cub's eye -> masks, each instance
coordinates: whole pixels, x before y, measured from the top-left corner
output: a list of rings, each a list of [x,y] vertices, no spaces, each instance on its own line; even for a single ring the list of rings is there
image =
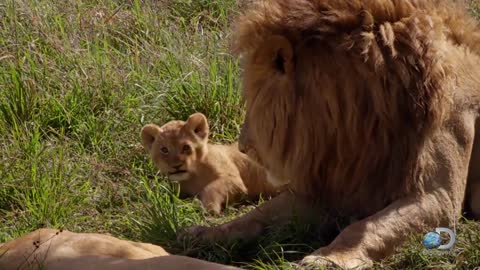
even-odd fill
[[[170,153],[169,152],[168,148],[167,147],[163,147],[160,149],[161,153],[166,154]]]
[[[191,153],[191,149],[190,145],[187,144],[183,146],[182,151],[184,154],[189,154]]]

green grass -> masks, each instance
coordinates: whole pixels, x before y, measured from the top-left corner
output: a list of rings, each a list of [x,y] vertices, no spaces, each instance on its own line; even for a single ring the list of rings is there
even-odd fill
[[[229,220],[255,207],[229,208],[224,217],[212,218],[204,213],[196,200],[180,200],[171,187],[156,171],[140,144],[139,132],[143,125],[151,122],[161,124],[172,119],[184,119],[193,112],[200,111],[207,115],[212,129],[211,140],[218,142],[230,142],[236,140],[244,111],[240,101],[238,64],[235,58],[228,54],[227,42],[229,21],[238,8],[234,0],[164,0],[158,1],[78,0],[74,1],[28,0],[5,0],[0,3],[0,153],[0,243],[41,227],[63,227],[73,231],[107,232],[119,237],[156,243],[173,252],[219,262],[239,265],[252,269],[292,269],[287,262],[298,259],[328,241],[329,233],[319,238],[308,224],[291,224],[271,231],[255,243],[238,243],[232,246],[201,246],[192,241],[176,242],[176,233],[184,227],[195,224],[215,224]],[[422,253],[419,236],[415,236],[400,252],[377,267],[388,269],[424,269],[428,264],[447,269],[452,264],[468,269],[480,263],[480,244],[479,224],[465,221],[459,227],[460,235],[455,254],[430,256]],[[480,15],[477,2],[472,4],[474,13]]]
[[[480,19],[480,1],[478,0],[469,0],[470,5],[472,14],[477,18]]]

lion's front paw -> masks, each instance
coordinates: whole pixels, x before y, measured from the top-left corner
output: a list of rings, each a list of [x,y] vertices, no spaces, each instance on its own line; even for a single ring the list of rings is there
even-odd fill
[[[308,255],[298,262],[293,264],[294,265],[296,269],[325,269],[330,266],[335,266],[336,264],[325,257],[321,256],[313,255]]]
[[[205,231],[209,229],[208,227],[204,226],[196,225],[198,226],[194,226],[186,228],[185,228],[180,232],[178,233],[177,237],[177,241],[179,242],[183,242],[187,240],[193,240],[197,239],[201,240],[202,239],[201,235],[204,234]]]
[[[204,226],[197,225],[191,227],[185,228],[180,232],[178,233],[177,237],[177,241],[181,242],[188,238],[198,238],[198,236],[202,234],[202,232],[208,229],[208,227]]]
[[[305,257],[297,264],[303,269],[323,269],[320,267],[324,267],[324,269],[330,269],[332,266],[334,270],[336,268],[349,269],[363,269],[367,268],[371,266],[371,261],[362,259],[355,256],[348,256],[347,254],[343,255],[336,255],[324,256],[317,254],[313,254]]]
[[[186,240],[187,239],[209,242],[216,242],[222,239],[224,235],[222,230],[221,227],[215,227],[197,226],[194,226],[187,228],[177,236],[177,240],[178,242],[182,242]]]

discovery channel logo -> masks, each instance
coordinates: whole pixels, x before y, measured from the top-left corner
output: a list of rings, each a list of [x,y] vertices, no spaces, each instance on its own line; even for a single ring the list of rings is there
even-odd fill
[[[434,230],[436,231],[429,232],[425,235],[422,242],[425,247],[425,248],[429,249],[446,250],[450,250],[453,246],[455,242],[456,238],[455,239],[456,236],[454,232],[447,228],[439,227]],[[441,232],[448,234],[449,236],[449,242],[445,243],[441,236]]]

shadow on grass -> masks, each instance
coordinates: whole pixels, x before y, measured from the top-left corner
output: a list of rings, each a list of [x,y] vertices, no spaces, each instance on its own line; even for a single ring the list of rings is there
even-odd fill
[[[180,200],[173,187],[166,182],[160,182],[158,178],[151,180],[144,178],[143,183],[146,191],[143,205],[144,211],[137,216],[134,223],[140,228],[141,240],[160,245],[173,254],[185,255],[213,262],[238,266],[249,269],[265,269],[269,265],[277,267],[283,265],[288,268],[287,262],[296,261],[320,247],[329,243],[347,223],[346,220],[340,220],[335,224],[318,224],[301,222],[294,219],[286,224],[269,226],[259,238],[251,242],[238,241],[228,244],[199,242],[194,239],[185,239],[181,242],[177,241],[177,234],[184,228],[195,225],[215,226],[233,219],[242,213],[251,210],[255,205],[243,206],[235,211],[226,211],[227,215],[220,217],[213,217],[206,214],[201,208],[200,203],[196,200]],[[322,228],[321,232],[317,228]]]
[[[216,218],[206,215],[202,210],[198,201],[194,200],[180,200],[171,185],[160,182],[156,178],[152,181],[144,180],[144,186],[147,191],[144,206],[145,211],[136,222],[140,229],[143,241],[158,244],[175,254],[185,255],[213,262],[238,266],[247,269],[293,269],[289,262],[295,262],[316,249],[329,244],[348,223],[347,219],[338,219],[336,224],[319,224],[300,222],[294,219],[288,224],[271,226],[256,240],[248,242],[238,241],[230,244],[197,242],[193,239],[187,239],[183,242],[178,242],[176,238],[178,233],[184,228],[194,225],[212,226],[226,222],[237,217],[239,213],[251,210],[254,206],[245,206],[236,211],[227,211],[225,216]],[[427,252],[421,243],[423,235],[415,235],[410,238],[405,245],[398,250],[396,254],[375,265],[373,269],[424,269],[433,267],[437,269],[472,269],[480,264],[480,224],[463,218],[457,229],[457,241],[451,252]]]

